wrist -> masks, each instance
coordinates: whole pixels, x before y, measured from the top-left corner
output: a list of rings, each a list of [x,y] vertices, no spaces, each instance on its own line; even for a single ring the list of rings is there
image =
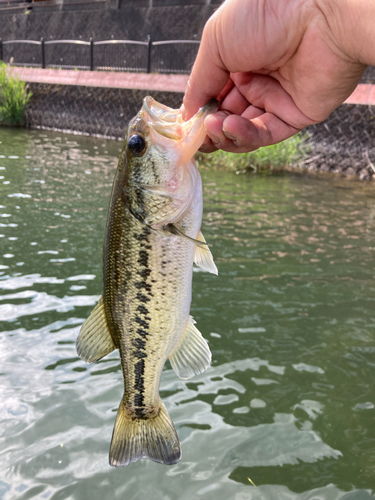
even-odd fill
[[[317,5],[325,17],[332,34],[334,42],[339,50],[352,62],[375,66],[375,0],[316,0]]]

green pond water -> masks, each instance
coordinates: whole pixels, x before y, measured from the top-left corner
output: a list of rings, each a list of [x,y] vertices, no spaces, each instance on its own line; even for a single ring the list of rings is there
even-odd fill
[[[93,366],[78,359],[74,344],[81,326],[100,296],[102,247],[110,191],[121,143],[50,132],[0,129],[0,322],[0,499],[74,499],[237,500],[363,500],[375,498],[375,209],[375,184],[337,179],[317,178],[300,175],[255,176],[203,169],[205,205],[203,229],[219,270],[218,277],[194,269],[192,312],[213,353],[213,364],[205,373],[187,381],[180,380],[167,364],[162,377],[161,394],[182,442],[182,461],[169,467],[143,460],[119,470],[108,467],[108,449],[123,385],[117,351]]]

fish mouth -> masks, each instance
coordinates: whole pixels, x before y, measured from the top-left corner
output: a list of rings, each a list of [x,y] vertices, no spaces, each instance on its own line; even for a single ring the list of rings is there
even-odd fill
[[[206,134],[204,127],[204,120],[209,114],[214,113],[219,109],[219,103],[216,99],[212,99],[204,106],[188,121],[183,122],[181,109],[174,109],[164,105],[156,101],[152,97],[148,96],[144,98],[141,113],[143,120],[149,125],[150,137],[155,143],[162,143],[168,147],[172,147],[172,141],[176,143],[184,149],[184,157],[188,156],[192,157],[202,144],[205,138]],[[166,144],[165,139],[168,141]]]

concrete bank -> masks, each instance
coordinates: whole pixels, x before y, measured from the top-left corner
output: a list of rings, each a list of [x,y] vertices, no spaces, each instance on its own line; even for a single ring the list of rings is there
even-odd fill
[[[26,82],[33,94],[28,110],[27,125],[33,128],[44,128],[69,131],[92,135],[100,135],[118,139],[123,139],[128,122],[140,108],[142,98],[147,95],[151,95],[157,100],[175,109],[181,105],[184,90],[188,79],[188,75],[168,75],[94,72],[23,68],[12,68],[13,73]],[[360,84],[346,102],[341,106],[323,123],[309,127],[311,151],[309,157],[301,167],[312,170],[329,171],[346,175],[356,175],[363,179],[374,178],[375,152],[375,84]]]
[[[177,108],[181,105],[184,90],[188,79],[188,75],[161,75],[111,72],[113,73],[81,71],[22,68],[12,68],[11,72],[27,83],[32,95],[27,112],[27,126],[33,128],[40,128],[60,130],[92,135],[98,135],[123,140],[128,122],[139,111],[143,98],[147,95],[151,95],[157,100],[170,107]]]
[[[359,84],[350,97],[322,123],[307,128],[310,137],[311,151],[310,156],[302,166],[310,170],[315,170],[326,172],[340,173],[346,175],[355,175],[364,180],[375,179],[375,84]]]

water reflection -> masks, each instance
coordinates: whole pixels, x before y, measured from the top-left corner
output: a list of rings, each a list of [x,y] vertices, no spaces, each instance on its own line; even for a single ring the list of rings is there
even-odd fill
[[[251,177],[204,170],[205,212],[203,231],[210,244],[220,273],[217,278],[195,270],[192,311],[213,352],[212,368],[187,382],[178,379],[168,365],[163,375],[161,393],[182,441],[183,459],[170,469],[144,460],[119,471],[106,465],[115,414],[123,390],[118,357],[116,352],[91,367],[77,357],[74,343],[81,326],[101,294],[101,256],[108,200],[121,143],[53,133],[2,129],[0,133],[0,321],[0,423],[0,499],[29,498],[126,498],[185,499],[292,499],[353,500],[373,498],[375,457],[373,368],[374,364],[375,191],[372,185],[344,180],[330,181],[299,176]]]

